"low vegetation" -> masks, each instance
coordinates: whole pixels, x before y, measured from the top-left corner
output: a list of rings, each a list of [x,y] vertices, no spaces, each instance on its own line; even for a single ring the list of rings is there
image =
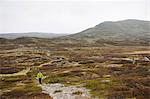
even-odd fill
[[[0,48],[0,60],[3,60],[0,63],[0,74],[11,74],[8,76],[0,76],[0,89],[2,90],[0,93],[2,99],[51,99],[51,97],[46,94],[42,93],[40,86],[38,86],[38,81],[36,80],[36,76],[39,70],[44,74],[45,78],[42,83],[62,83],[67,86],[70,85],[83,86],[90,90],[92,97],[106,98],[111,99],[123,99],[127,98],[148,99],[149,97],[150,86],[149,81],[150,81],[149,74],[150,66],[149,68],[150,62],[148,61],[143,61],[144,57],[150,57],[150,53],[141,53],[135,54],[134,51],[145,51],[145,52],[150,50],[147,46],[133,46],[129,47],[123,46],[125,47],[119,46],[100,46],[95,44],[91,45],[87,45],[81,46],[74,44],[66,44],[68,43],[60,44],[53,42],[49,43],[48,41],[38,42],[38,38],[37,41],[38,43],[26,42],[19,43],[20,45],[13,43],[10,47],[10,43],[6,44],[1,43]],[[10,75],[19,72],[27,68],[31,69],[24,75],[20,75],[12,76]],[[83,92],[78,91],[73,93],[75,95],[79,95]],[[131,61],[134,57],[137,59],[135,63]],[[56,90],[56,94],[62,91],[60,90]]]

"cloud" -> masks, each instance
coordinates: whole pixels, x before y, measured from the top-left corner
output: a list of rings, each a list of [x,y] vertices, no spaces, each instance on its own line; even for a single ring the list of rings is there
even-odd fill
[[[148,13],[150,12],[148,8],[149,5],[146,3],[149,1],[133,0],[126,0],[120,1],[116,0],[114,1],[110,0],[104,1],[103,0],[97,1],[83,1],[85,0],[79,1],[73,1],[61,0],[57,1],[37,0],[39,1],[31,0],[7,0],[5,0],[0,1],[0,9],[4,9],[0,11],[0,32],[30,32],[34,31],[39,32],[44,32],[65,33],[75,33],[96,25],[104,21],[114,21],[126,19],[135,19],[150,20],[150,17],[148,17]]]

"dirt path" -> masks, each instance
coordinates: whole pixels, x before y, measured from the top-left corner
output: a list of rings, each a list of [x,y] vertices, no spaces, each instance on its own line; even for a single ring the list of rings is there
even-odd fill
[[[51,64],[52,61],[48,62],[38,65],[40,66],[37,67],[43,67],[44,65]]]
[[[0,77],[13,76],[26,75],[30,70],[30,68],[26,68],[28,69],[25,69],[19,72],[11,74],[0,74]]]
[[[91,99],[91,97],[89,93],[89,90],[85,88],[81,87],[73,86],[63,86],[65,85],[58,83],[54,83],[56,84],[45,84],[41,85],[43,92],[44,93],[48,94],[54,99]]]
[[[150,51],[135,51],[131,52],[127,52],[123,54],[150,54]]]

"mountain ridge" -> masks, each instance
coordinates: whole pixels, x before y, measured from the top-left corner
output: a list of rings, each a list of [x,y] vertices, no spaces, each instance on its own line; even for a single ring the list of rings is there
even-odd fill
[[[34,40],[38,39],[39,40],[38,38],[43,38],[39,41],[45,41],[44,39],[49,42],[49,41],[55,43],[60,44],[58,43],[71,44],[86,44],[105,45],[107,44],[112,45],[144,45],[149,46],[150,44],[150,21],[140,20],[130,19],[126,19],[128,20],[114,21],[105,21],[95,26],[82,31],[78,33],[72,34],[64,34],[52,36],[52,33],[50,37],[46,35],[43,34],[45,33],[40,33],[34,32],[34,35],[28,36],[27,37],[27,38],[23,38],[25,42],[25,39],[26,41],[28,37],[34,37]],[[21,38],[21,37],[16,37],[20,39],[17,39],[15,40],[20,42]],[[26,37],[27,36],[22,36],[22,37]],[[0,40],[3,41],[7,41],[5,40]],[[2,38],[1,35],[0,38]],[[9,36],[11,36],[10,34]],[[41,35],[38,35],[39,34]]]
[[[0,38],[13,39],[19,38],[22,37],[32,37],[45,38],[53,38],[67,35],[69,34],[65,34],[51,33],[37,32],[27,32],[25,33],[4,33],[0,34]]]
[[[89,43],[109,43],[120,43],[118,42],[133,43],[146,44],[146,45],[150,44],[150,21],[130,19],[126,20],[118,21],[105,21],[99,24],[94,27],[87,29],[75,34],[62,37],[59,37],[64,40],[69,38],[71,41],[71,39],[75,39],[81,41],[85,41]]]

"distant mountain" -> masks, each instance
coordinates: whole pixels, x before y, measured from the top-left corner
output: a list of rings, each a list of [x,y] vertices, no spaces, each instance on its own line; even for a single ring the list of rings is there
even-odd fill
[[[23,43],[39,43],[45,42],[47,43],[50,42],[54,44],[69,44],[75,44],[78,46],[84,45],[86,46],[92,44],[93,46],[93,44],[97,46],[100,45],[120,45],[122,46],[127,45],[131,45],[135,46],[137,45],[142,46],[140,45],[150,46],[150,21],[138,20],[133,19],[130,19],[126,20],[118,21],[114,22],[110,21],[106,21],[97,25],[96,26],[85,30],[78,33],[69,35],[63,34],[44,33],[16,33],[4,34],[0,34],[0,43],[7,43],[12,42],[25,44]],[[12,39],[14,40],[6,40],[8,39]],[[3,39],[3,38],[7,38],[7,39]],[[16,39],[13,38],[18,38]],[[39,38],[44,38],[42,39]]]
[[[66,34],[62,34],[48,33],[44,33],[34,32],[31,32],[27,33],[12,33],[4,34],[0,34],[0,38],[13,39],[23,37],[32,37],[45,38],[52,38],[68,35]]]
[[[111,21],[106,21],[97,25],[96,26],[85,30],[75,34],[63,37],[61,37],[61,39],[74,40],[80,41],[84,41],[88,43],[98,43],[115,44],[129,44],[133,45],[135,44],[142,45],[146,45],[150,44],[150,21],[137,20],[133,19],[130,19],[126,20],[113,22]]]

